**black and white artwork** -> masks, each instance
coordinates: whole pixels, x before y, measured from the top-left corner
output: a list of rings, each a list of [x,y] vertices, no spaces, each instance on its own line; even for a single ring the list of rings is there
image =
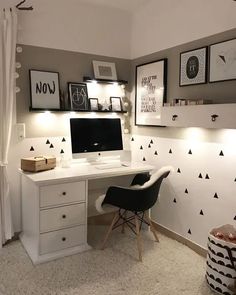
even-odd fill
[[[150,126],[159,126],[161,121],[161,109],[166,99],[167,67],[167,59],[163,59],[157,61],[137,66],[136,69],[136,87],[135,110],[135,125]]]
[[[115,63],[111,62],[95,61],[93,61],[93,63],[94,75],[96,79],[109,80],[117,80],[117,76]]]
[[[209,81],[212,82],[216,82],[228,80],[235,80],[236,78],[236,39],[232,39],[227,41],[211,45],[210,48],[210,62]]]
[[[110,97],[111,106],[111,110],[114,111],[122,111],[122,109],[121,98],[119,97]]]
[[[203,47],[195,50],[184,52],[180,54],[180,86],[184,86],[196,84],[203,84],[207,82],[207,47]]]
[[[97,111],[98,109],[98,98],[91,98],[89,99],[90,109],[92,111]]]
[[[51,72],[38,70],[31,70],[29,71],[30,77],[31,99],[31,109],[36,109],[55,110],[60,109],[59,78],[59,73],[55,72]]]
[[[84,83],[73,83],[69,82],[68,85],[69,98],[72,111],[73,110],[89,110],[89,102],[87,89],[87,85]]]

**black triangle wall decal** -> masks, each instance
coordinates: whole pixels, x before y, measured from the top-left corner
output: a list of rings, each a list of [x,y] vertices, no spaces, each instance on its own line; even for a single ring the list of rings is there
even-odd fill
[[[143,161],[146,161],[145,157],[143,157]]]
[[[150,144],[153,144],[153,140],[152,141],[151,139]]]
[[[236,216],[235,214],[234,220],[236,220]]]
[[[66,142],[66,140],[63,136],[62,142]]]
[[[50,148],[54,148],[53,144],[50,144]]]
[[[150,145],[149,143],[148,148],[151,148],[151,144]]]
[[[177,173],[181,173],[180,168],[178,168],[177,171]]]
[[[210,179],[209,175],[207,174],[206,173],[205,179]]]
[[[187,195],[188,193],[188,191],[186,187],[185,192]]]
[[[140,146],[140,150],[143,150],[143,148],[144,147]]]
[[[224,156],[224,154],[222,150],[221,151],[219,155],[220,156]]]
[[[157,151],[155,151],[154,155],[158,155]]]
[[[177,203],[176,199],[174,198],[173,202],[176,203]]]
[[[64,152],[63,148],[62,150],[61,148],[60,154],[63,154]]]
[[[204,215],[203,211],[201,209],[200,214],[200,215]]]
[[[219,198],[217,193],[216,193],[213,195],[215,196],[213,197],[218,199]]]
[[[131,141],[134,141],[134,138],[132,137]]]
[[[188,234],[192,234],[191,231],[191,229],[189,229],[188,232]]]
[[[236,182],[236,178],[235,177],[234,182]]]
[[[172,154],[172,150],[170,148],[169,153]]]
[[[192,154],[191,148],[188,153],[188,154]]]
[[[200,173],[198,177],[198,178],[202,178],[202,174]]]
[[[49,138],[48,140],[47,138],[46,144],[50,144]]]
[[[31,145],[30,151],[34,151],[34,147],[32,146]]]

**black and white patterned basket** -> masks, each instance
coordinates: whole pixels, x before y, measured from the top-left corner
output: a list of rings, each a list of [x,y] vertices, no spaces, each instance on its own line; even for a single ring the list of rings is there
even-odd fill
[[[217,238],[210,234],[209,233],[208,240],[208,249],[207,262],[206,279],[209,286],[212,290],[220,294],[229,295],[235,295],[236,291],[232,291],[231,287],[235,287],[236,273],[236,245],[232,243],[221,240]]]

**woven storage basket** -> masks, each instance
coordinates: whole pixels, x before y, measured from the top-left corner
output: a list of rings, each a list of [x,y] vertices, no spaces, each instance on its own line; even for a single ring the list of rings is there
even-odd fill
[[[219,294],[230,295],[236,295],[236,290],[232,291],[236,286],[236,244],[224,241],[217,238],[210,234],[209,233],[208,240],[208,247],[207,264],[206,277],[207,283],[212,290]]]

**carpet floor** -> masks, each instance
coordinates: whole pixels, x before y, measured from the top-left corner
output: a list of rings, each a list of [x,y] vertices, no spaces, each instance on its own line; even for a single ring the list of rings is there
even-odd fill
[[[5,246],[0,254],[0,295],[31,295],[35,294],[50,295],[178,295],[212,295],[205,282],[205,259],[200,256],[187,247],[171,239],[159,234],[160,243],[154,242],[151,233],[147,232],[143,233],[142,237],[143,243],[143,261],[142,263],[137,260],[137,250],[135,237],[128,233],[122,234],[118,231],[113,232],[107,244],[107,248],[103,251],[99,249],[101,240],[106,230],[106,227],[100,226],[89,226],[88,240],[93,249],[83,253],[63,258],[50,262],[34,266],[31,262],[20,242],[16,241]]]

